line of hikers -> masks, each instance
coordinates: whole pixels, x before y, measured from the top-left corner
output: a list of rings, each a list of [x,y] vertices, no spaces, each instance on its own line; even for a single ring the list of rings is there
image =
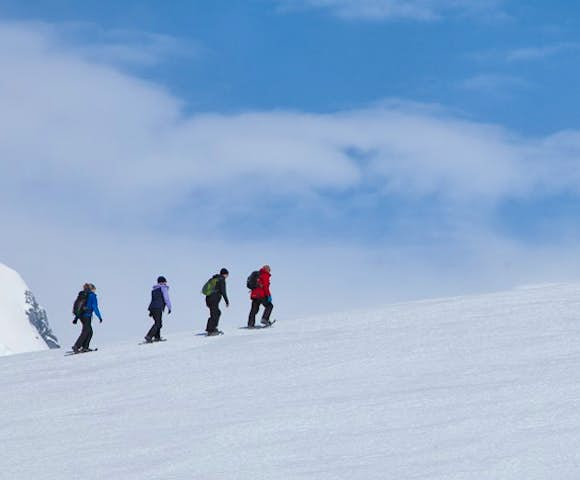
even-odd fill
[[[99,310],[95,284],[85,283],[73,305],[74,325],[80,320],[82,324],[82,330],[80,335],[72,348],[74,353],[92,351],[90,344],[93,334],[91,322],[94,313],[102,324],[103,319]],[[265,265],[259,270],[255,271],[248,277],[246,285],[250,292],[251,307],[248,319],[247,328],[255,328],[256,316],[259,312],[260,306],[264,307],[261,320],[263,327],[272,325],[270,318],[273,308],[270,286],[271,269],[269,265]],[[226,268],[222,268],[219,273],[212,276],[204,285],[202,289],[209,312],[209,316],[205,330],[208,336],[223,334],[218,328],[221,312],[219,305],[223,297],[226,307],[230,307],[226,289],[226,280],[230,274]],[[172,310],[172,306],[169,295],[169,286],[164,276],[158,276],[157,284],[152,287],[151,300],[148,308],[149,314],[154,323],[145,336],[145,342],[150,343],[163,340],[161,336],[162,319],[165,309],[169,315]]]

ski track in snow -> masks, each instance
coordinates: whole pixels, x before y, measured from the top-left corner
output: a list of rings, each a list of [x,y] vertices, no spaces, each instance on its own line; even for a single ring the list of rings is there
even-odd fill
[[[255,331],[227,329],[224,336],[206,338],[190,333],[168,335],[166,343],[138,346],[138,341],[102,346],[93,354],[63,357],[64,350],[31,353],[0,358],[4,391],[0,398],[1,478],[13,480],[82,478],[135,480],[170,479],[314,479],[537,480],[542,479],[577,480],[580,476],[580,285],[554,285],[481,296],[453,298],[394,305],[378,311],[331,315],[305,319],[279,321],[273,328]]]

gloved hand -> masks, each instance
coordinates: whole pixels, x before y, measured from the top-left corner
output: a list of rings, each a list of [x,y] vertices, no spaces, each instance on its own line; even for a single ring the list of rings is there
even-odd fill
[[[102,318],[99,319],[100,321],[101,324],[103,321],[103,319]]]
[[[230,304],[229,302],[226,302],[226,307],[229,308]]]
[[[73,324],[77,324],[78,320],[78,319],[79,318],[75,317],[72,322]]]
[[[169,314],[171,314],[171,310],[169,308],[168,313]]]
[[[272,303],[272,297],[271,295],[267,297],[267,301],[268,303]]]

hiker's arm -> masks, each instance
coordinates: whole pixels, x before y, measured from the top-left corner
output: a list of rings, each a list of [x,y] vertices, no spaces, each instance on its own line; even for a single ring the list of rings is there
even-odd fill
[[[161,288],[165,303],[169,312],[171,312],[172,308],[171,302],[169,298],[168,289],[168,287],[164,285]]]
[[[262,282],[264,293],[266,297],[271,297],[270,286],[270,277],[267,275],[263,275]]]
[[[98,303],[96,295],[95,294],[92,298],[92,306],[91,304],[92,309],[101,322],[102,322],[102,318],[98,305]]]
[[[222,276],[222,278],[220,281],[220,286],[221,292],[225,301],[226,305],[229,306],[229,301],[226,290],[226,282],[224,278]]]

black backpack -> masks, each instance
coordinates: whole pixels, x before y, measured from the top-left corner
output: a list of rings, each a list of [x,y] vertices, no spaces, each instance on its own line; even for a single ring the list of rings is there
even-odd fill
[[[259,287],[259,278],[260,272],[258,271],[253,271],[248,278],[247,281],[246,285],[248,289],[253,290]]]
[[[75,317],[80,318],[87,310],[87,304],[89,292],[85,290],[81,290],[78,294],[76,299],[73,305],[73,313]]]

